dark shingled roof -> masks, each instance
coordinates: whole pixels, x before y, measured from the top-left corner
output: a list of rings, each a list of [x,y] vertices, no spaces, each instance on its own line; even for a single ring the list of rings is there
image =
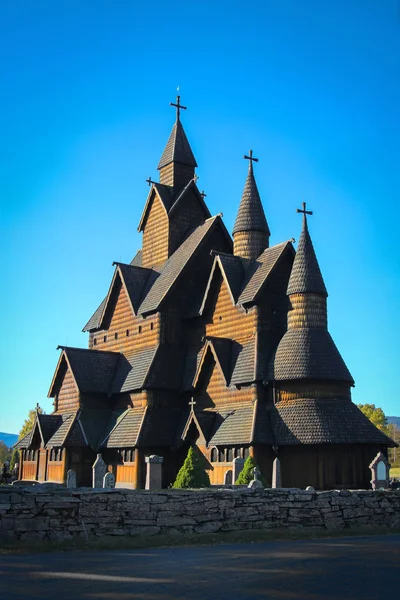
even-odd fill
[[[107,296],[101,303],[89,320],[84,327],[82,331],[84,332],[89,331],[91,331],[99,328],[101,319],[107,299]]]
[[[151,269],[133,266],[121,263],[115,263],[121,274],[121,276],[125,284],[133,309],[136,315],[139,308],[140,302],[142,300],[145,289],[150,276],[153,272]]]
[[[158,347],[145,384],[146,389],[154,388],[158,389],[173,390],[181,391],[182,377],[183,377],[185,353],[182,346],[163,344]]]
[[[275,353],[270,362],[267,376],[268,380],[320,379],[342,380],[354,385],[354,381],[343,360],[333,340],[327,330],[316,328],[303,328],[299,329],[289,329],[284,335],[279,344]]]
[[[253,404],[236,408],[232,407],[219,410],[216,416],[214,432],[209,441],[209,445],[217,445],[247,444],[251,443],[254,408]]]
[[[62,419],[61,415],[47,415],[38,413],[37,416],[39,426],[42,433],[44,444],[47,444],[48,441],[52,436],[61,424],[62,423]]]
[[[13,447],[15,449],[19,449],[17,450],[24,449],[25,449],[29,447],[31,441],[31,437],[32,431],[31,431],[19,440],[17,442]]]
[[[66,355],[79,390],[88,393],[109,393],[120,357],[120,353],[67,347],[59,346]],[[55,393],[55,384],[49,394]]]
[[[177,120],[173,127],[166,146],[160,160],[157,168],[158,170],[172,162],[179,162],[190,166],[197,167],[197,164],[180,120]]]
[[[115,426],[103,442],[101,447],[114,448],[132,447],[136,446],[144,414],[146,409],[145,408],[135,409],[128,409],[119,419]]]
[[[67,447],[84,447],[88,445],[87,440],[85,437],[80,419],[78,414],[76,419],[68,433],[63,445]]]
[[[238,304],[245,304],[255,301],[262,287],[267,280],[273,269],[279,260],[283,255],[287,249],[294,253],[293,247],[291,242],[285,242],[278,245],[266,249],[249,267],[245,284],[238,300]]]
[[[230,385],[238,385],[246,383],[253,383],[256,379],[256,351],[257,349],[256,340],[253,336],[248,342],[243,345],[235,344],[233,350],[233,358],[232,373],[230,381]]]
[[[243,231],[255,231],[253,230],[264,232],[269,236],[270,232],[255,180],[251,161],[250,160],[248,173],[243,193],[233,230],[233,234]]]
[[[287,294],[304,293],[313,293],[320,294],[327,297],[327,292],[320,269],[308,229],[306,216],[304,214],[303,221],[303,226],[287,289]]]
[[[204,344],[188,347],[186,352],[182,383],[182,390],[187,391],[191,390],[193,386],[193,381],[202,357]]]
[[[237,302],[244,278],[245,272],[245,265],[247,266],[248,261],[240,257],[223,253],[219,253],[215,260],[219,260],[223,269],[226,279],[235,302]]]
[[[162,269],[160,274],[151,287],[145,297],[139,309],[139,313],[143,314],[157,310],[167,294],[176,282],[186,266],[201,244],[213,228],[217,221],[221,218],[217,216],[206,220],[202,225],[195,228],[191,234],[178,248],[169,258]]]
[[[66,413],[61,415],[62,419],[62,423],[52,436],[47,443],[47,447],[60,447],[64,445],[66,438],[73,423],[76,415],[75,411],[74,413]]]
[[[133,266],[141,267],[142,265],[142,251],[143,250],[139,249],[134,257],[130,263]]]
[[[118,366],[112,385],[112,393],[121,393],[141,389],[145,384],[150,367],[157,351],[157,347],[150,347],[135,352],[127,356],[120,355]]]
[[[195,182],[194,179],[191,179],[173,200],[173,202],[168,213],[171,216],[177,208],[181,202],[191,191],[195,196],[199,202],[204,212],[204,218],[206,219],[212,217],[202,195],[199,191]]]
[[[181,417],[181,411],[168,407],[148,407],[145,416],[138,441],[138,447],[158,447],[156,446],[171,447],[174,445],[177,431]]]
[[[373,425],[355,404],[349,400],[343,399],[297,399],[289,402],[278,403],[271,413],[276,445],[305,444],[381,444],[387,446],[394,446],[394,442]]]

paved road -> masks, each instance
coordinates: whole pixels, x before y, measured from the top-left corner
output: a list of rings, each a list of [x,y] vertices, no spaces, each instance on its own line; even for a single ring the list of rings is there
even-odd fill
[[[10,555],[0,556],[0,600],[82,600],[134,599],[149,600],[243,600],[251,599],[274,600],[377,600],[400,597],[400,535],[306,541],[302,540],[221,546],[92,552],[60,552],[48,554]]]

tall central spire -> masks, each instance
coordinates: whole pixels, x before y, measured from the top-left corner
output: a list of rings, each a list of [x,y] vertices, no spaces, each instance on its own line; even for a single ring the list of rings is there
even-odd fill
[[[194,176],[195,169],[197,164],[184,130],[180,118],[180,111],[188,108],[180,104],[180,96],[177,96],[176,103],[170,103],[170,105],[176,107],[176,120],[157,168],[160,172],[160,183],[173,187],[178,191],[184,187]]]
[[[233,231],[234,245],[234,254],[249,259],[256,259],[265,249],[269,247],[269,240],[270,232],[256,183],[253,170],[253,162],[258,162],[258,159],[253,157],[253,152],[251,149],[248,155],[244,155],[245,159],[249,160],[248,173]]]

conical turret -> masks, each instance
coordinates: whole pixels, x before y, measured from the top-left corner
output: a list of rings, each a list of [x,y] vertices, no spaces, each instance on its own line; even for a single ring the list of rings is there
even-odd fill
[[[252,157],[252,150],[249,156],[245,155],[244,158],[249,160],[249,166],[248,173],[233,231],[234,245],[234,254],[248,259],[256,259],[269,245],[270,232],[256,183],[253,170],[253,161],[257,162],[259,160]]]
[[[180,111],[187,109],[180,104],[180,96],[177,96],[177,102],[170,104],[176,107],[177,111],[176,121],[173,127],[166,146],[160,160],[157,168],[160,172],[160,183],[166,185],[174,187],[176,191],[183,188],[193,178],[197,164],[189,143],[180,120]]]
[[[306,215],[313,213],[306,210],[303,202],[303,210],[297,210],[303,213],[303,225],[296,255],[289,280],[287,292],[290,304],[288,315],[288,329],[279,344],[274,358],[270,367],[270,378],[277,380],[336,380],[353,384],[353,380],[338,350],[327,329],[327,292],[316,256],[308,229]]]

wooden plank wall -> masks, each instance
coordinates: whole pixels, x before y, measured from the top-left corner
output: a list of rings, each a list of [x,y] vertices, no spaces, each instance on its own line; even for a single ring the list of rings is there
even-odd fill
[[[161,333],[161,313],[157,313],[145,319],[136,317],[132,310],[125,288],[121,286],[111,318],[108,329],[90,334],[89,341],[89,348],[93,349],[120,352],[125,354],[129,354],[136,350],[158,345]]]
[[[255,308],[251,308],[247,313],[243,308],[233,304],[229,291],[225,282],[222,277],[217,289],[217,298],[214,307],[210,309],[211,314],[206,323],[206,336],[212,336],[233,339],[240,343],[246,342],[255,335],[257,328],[257,312]]]
[[[37,468],[37,462],[36,460],[32,461],[27,461],[23,461],[21,477],[20,478],[24,480],[36,480]]]
[[[143,233],[142,258],[142,267],[152,267],[160,264],[166,261],[169,255],[169,220],[165,210],[159,199],[154,191],[154,198],[151,202],[151,205],[145,225]]]
[[[58,396],[56,400],[55,411],[57,413],[62,413],[73,412],[79,408],[79,390],[78,390],[71,372],[69,367],[65,374]]]

